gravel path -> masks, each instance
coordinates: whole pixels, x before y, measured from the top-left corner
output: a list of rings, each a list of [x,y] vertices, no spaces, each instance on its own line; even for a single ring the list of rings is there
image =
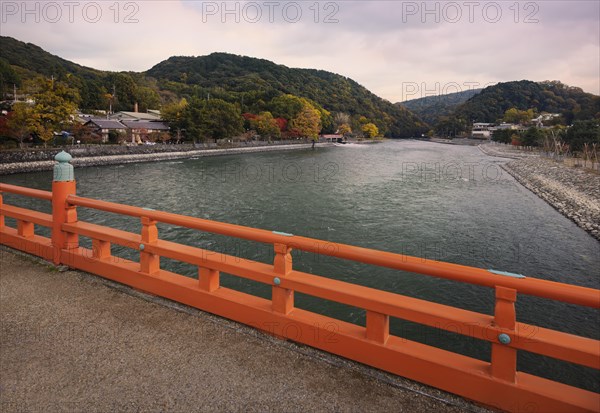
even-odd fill
[[[485,144],[479,147],[487,155],[517,158],[501,166],[520,183],[537,195],[596,239],[600,241],[600,174],[581,168],[569,167],[561,163],[527,152],[520,151],[500,145]]]
[[[59,272],[31,257],[0,247],[0,411],[4,413],[17,412],[217,412],[266,412],[271,411],[294,412],[319,411],[354,412],[443,412],[486,411],[458,397],[312,349],[272,338],[255,330],[160,298],[152,297],[98,277],[77,271]]]

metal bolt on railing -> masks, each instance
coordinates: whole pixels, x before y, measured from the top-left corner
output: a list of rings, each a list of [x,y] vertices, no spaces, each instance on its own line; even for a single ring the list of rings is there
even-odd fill
[[[505,344],[506,345],[511,343],[511,339],[509,335],[504,333],[500,334],[499,333],[498,339],[501,344]]]

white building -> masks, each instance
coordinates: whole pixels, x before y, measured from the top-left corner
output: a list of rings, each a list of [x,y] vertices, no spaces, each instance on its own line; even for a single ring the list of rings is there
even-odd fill
[[[493,125],[494,124],[490,123],[475,122],[472,129],[471,136],[474,139],[490,139],[491,137],[491,129]]]

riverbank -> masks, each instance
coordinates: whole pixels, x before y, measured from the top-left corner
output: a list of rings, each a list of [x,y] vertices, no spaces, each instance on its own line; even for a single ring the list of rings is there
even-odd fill
[[[229,155],[234,154],[306,149],[313,147],[311,143],[290,143],[288,144],[274,144],[259,146],[252,146],[228,148],[194,149],[176,151],[177,146],[171,145],[168,152],[161,147],[153,148],[143,147],[143,153],[136,153],[124,154],[118,153],[107,155],[102,155],[103,152],[92,153],[79,151],[76,147],[66,149],[75,157],[71,163],[76,167],[101,166],[108,165],[171,160],[200,157]],[[40,171],[52,169],[55,163],[53,156],[56,151],[50,151],[40,155],[31,155],[29,160],[17,162],[0,162],[0,175]],[[330,143],[318,143],[316,148],[335,146]],[[50,159],[38,159],[42,156]]]
[[[597,240],[600,241],[600,175],[592,171],[581,168],[571,167],[528,151],[521,151],[508,147],[486,144],[478,147],[483,152],[491,156],[496,156],[515,159],[501,166],[502,168],[512,176],[521,184],[538,196]]]
[[[489,411],[456,396],[313,349],[275,338],[253,329],[195,309],[142,293],[128,287],[79,271],[60,272],[39,259],[1,247],[0,252],[0,267],[8,270],[0,272],[0,389],[0,411],[5,412],[139,412],[229,411],[234,412],[297,411],[366,412],[396,411],[483,412]]]

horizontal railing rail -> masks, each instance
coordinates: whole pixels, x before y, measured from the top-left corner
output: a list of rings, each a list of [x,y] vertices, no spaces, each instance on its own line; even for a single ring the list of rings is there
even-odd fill
[[[514,278],[496,274],[487,270],[450,263],[424,259],[417,257],[359,247],[259,229],[141,208],[76,196],[68,196],[67,201],[73,205],[139,218],[145,217],[162,223],[269,244],[283,244],[297,250],[345,259],[358,262],[457,281],[493,288],[500,286],[514,289],[521,293],[600,309],[600,294],[594,289],[533,278]]]
[[[597,411],[600,407],[600,396],[596,393],[517,371],[516,362],[517,351],[525,351],[600,370],[600,341],[517,321],[515,306],[518,293],[600,309],[600,290],[414,257],[298,236],[276,231],[269,231],[76,196],[73,181],[61,183],[54,181],[52,193],[0,183],[0,243],[38,255],[55,262],[83,270],[256,327],[279,337],[291,339],[506,410],[515,411]],[[452,280],[495,289],[496,301],[493,316],[294,270],[291,253],[294,249],[392,269]],[[269,264],[161,239],[158,233],[157,223],[161,223],[273,245],[275,260]],[[404,320],[474,338],[492,344],[491,361],[487,362],[395,336],[389,330],[390,317]],[[366,312],[366,327],[356,325],[294,307],[294,292],[359,308]],[[77,220],[76,207],[87,208],[138,218],[143,226],[140,234]],[[222,272],[271,286],[273,295],[270,300],[222,287],[219,280]],[[52,201],[53,213],[47,214],[3,203],[2,192]],[[162,257],[197,266],[199,278],[195,279],[163,270],[159,264]],[[119,245],[139,252],[139,262],[112,256],[111,245]],[[52,239],[35,234],[34,224],[52,228]],[[92,249],[79,247],[79,236],[92,239]],[[17,228],[5,226],[4,216],[17,220]]]

